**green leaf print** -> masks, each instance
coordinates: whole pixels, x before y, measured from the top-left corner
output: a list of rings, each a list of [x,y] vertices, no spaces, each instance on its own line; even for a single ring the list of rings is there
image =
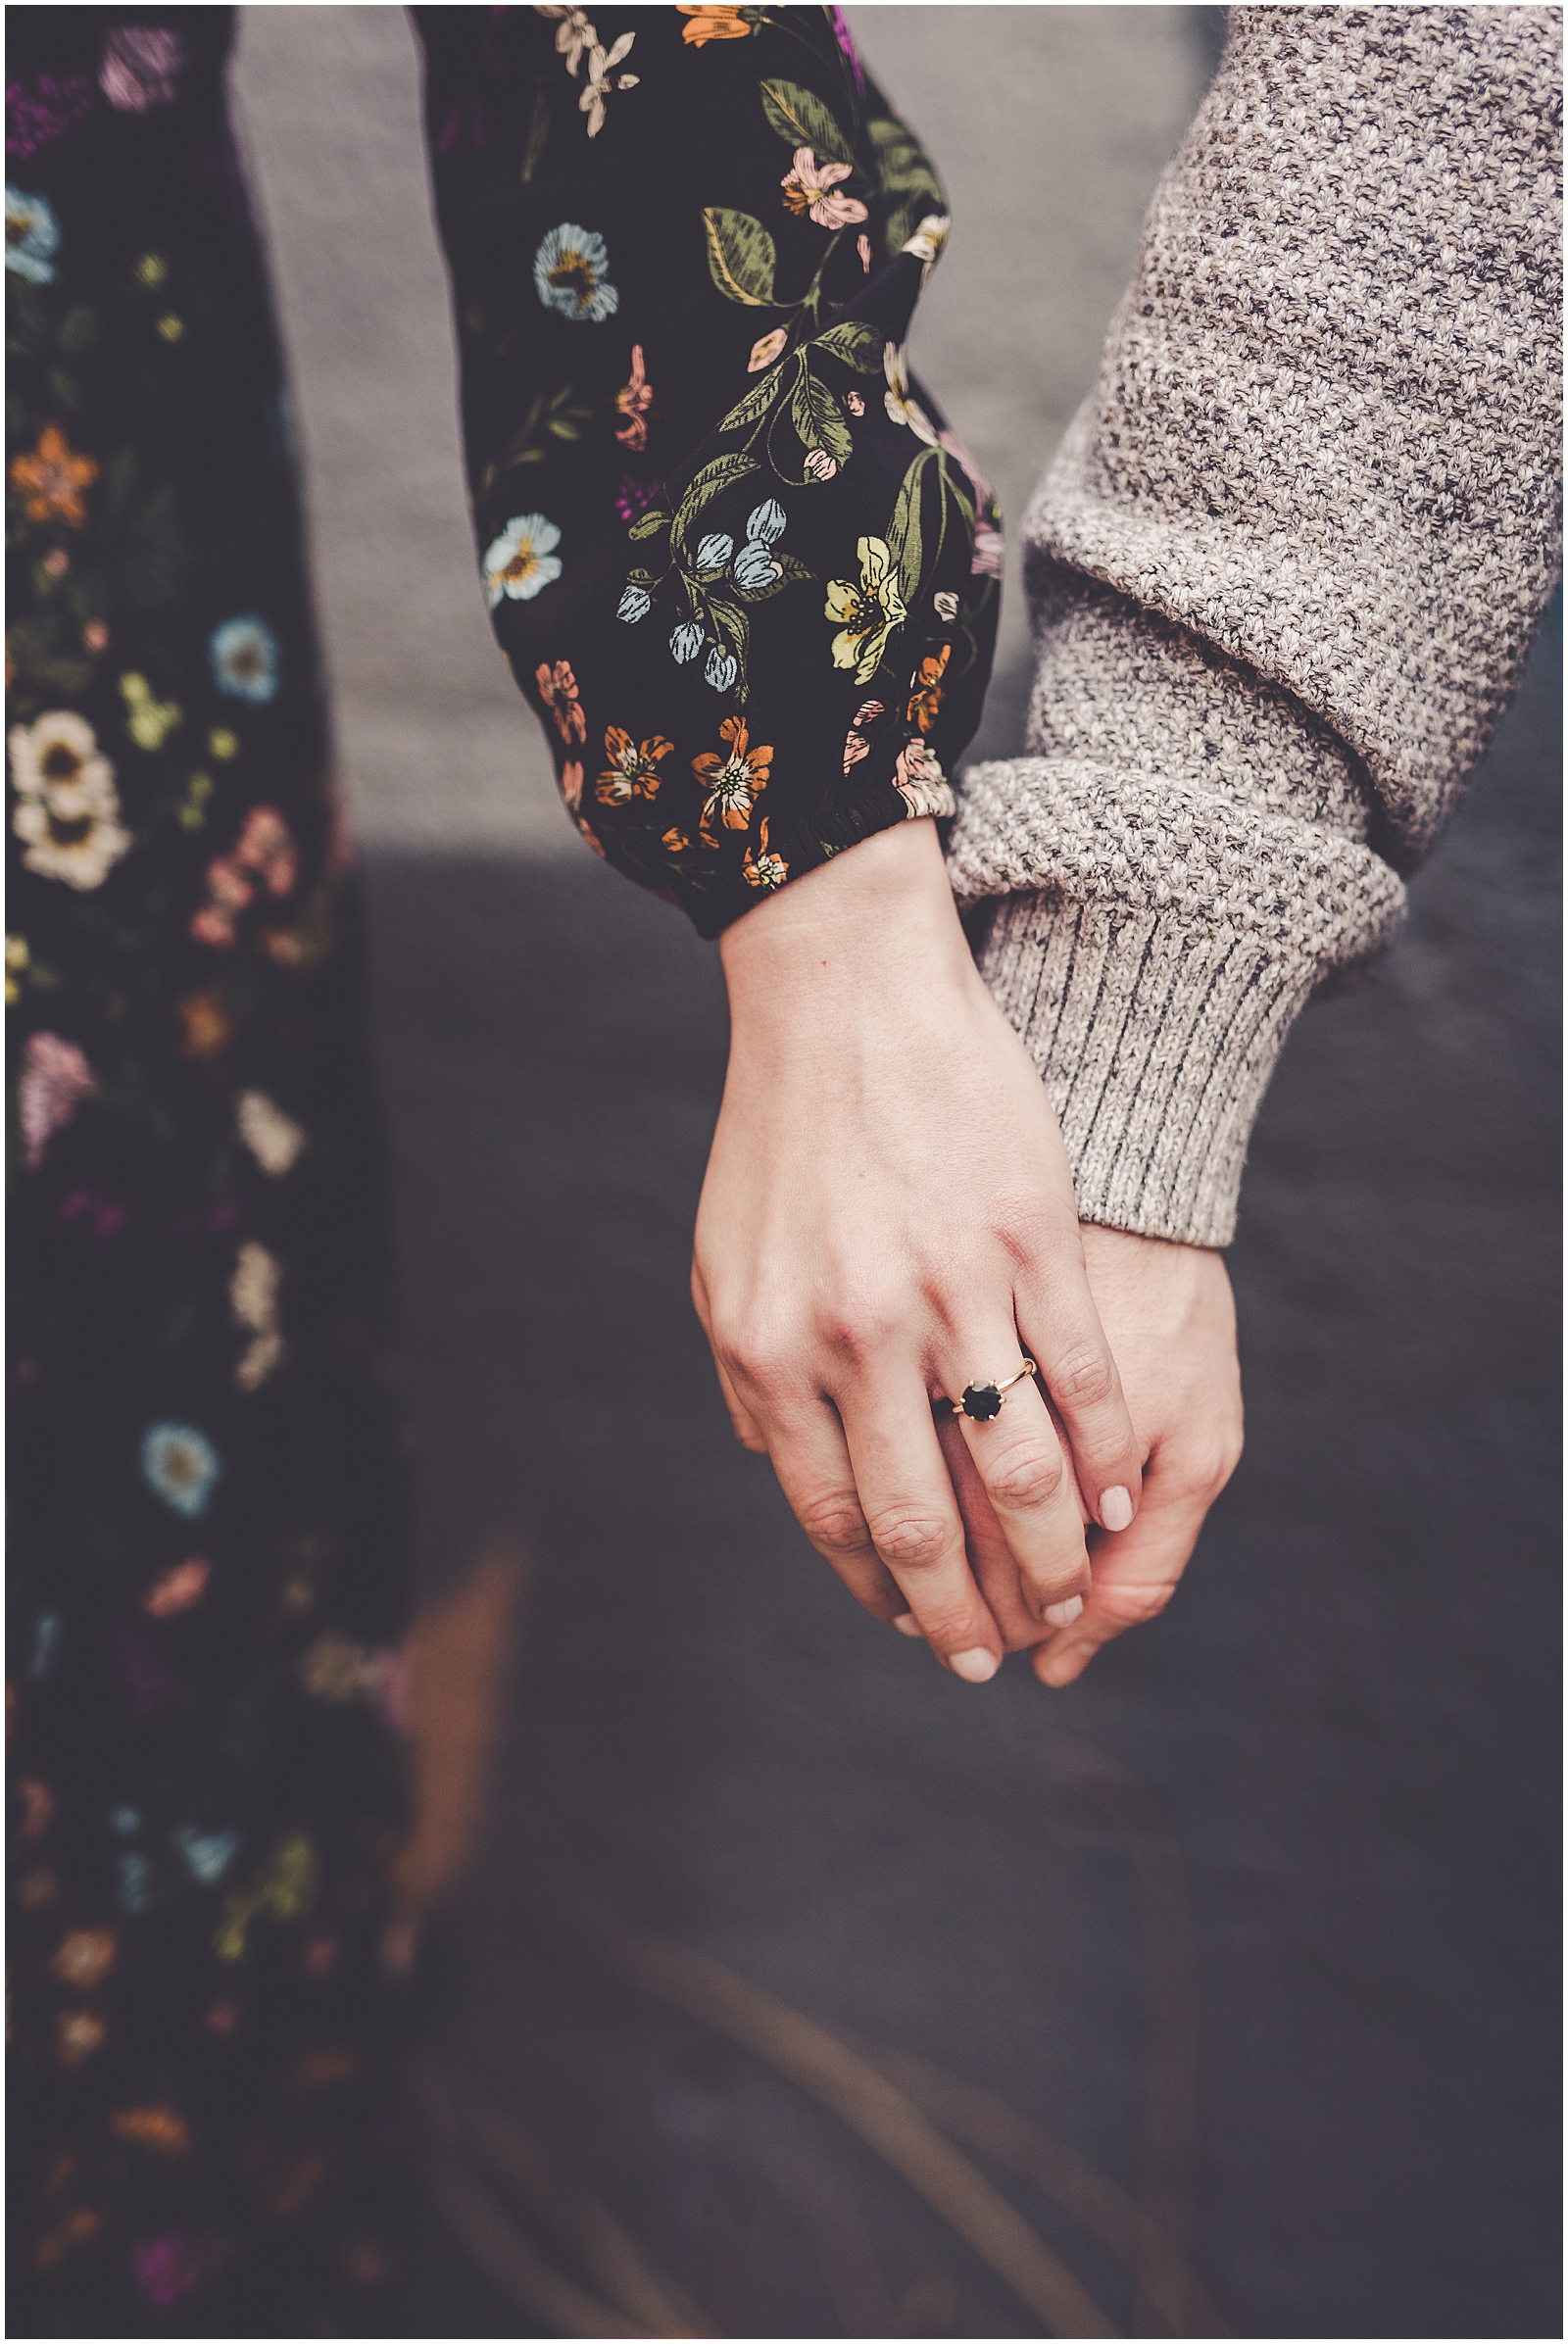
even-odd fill
[[[815,346],[830,353],[862,373],[875,376],[882,373],[884,335],[876,328],[861,319],[844,319],[823,331],[815,340]]]
[[[805,450],[823,449],[840,464],[847,462],[854,452],[854,443],[845,413],[834,394],[812,376],[808,367],[803,366],[791,399],[790,420]]]
[[[777,255],[773,240],[761,223],[750,215],[720,208],[705,207],[703,212],[710,270],[716,287],[729,299],[744,306],[776,307],[774,285]]]
[[[702,466],[685,490],[675,513],[671,534],[671,550],[677,560],[684,560],[686,540],[703,508],[740,480],[761,468],[756,460],[742,453],[720,455]]]
[[[761,83],[762,107],[769,124],[791,150],[809,146],[818,162],[833,161],[854,167],[853,149],[828,107],[811,91],[787,79]]]

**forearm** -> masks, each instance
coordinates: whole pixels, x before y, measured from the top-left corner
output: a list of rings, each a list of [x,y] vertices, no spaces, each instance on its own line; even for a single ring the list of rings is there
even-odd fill
[[[1398,924],[1401,871],[1427,849],[1487,742],[1555,574],[1557,503],[1555,180],[1548,139],[1555,90],[1554,22],[1544,11],[1238,10],[1222,73],[1152,208],[1137,276],[1112,331],[1100,381],[1024,522],[1039,660],[1025,758],[970,772],[950,857],[960,898],[1011,897],[993,922],[982,963],[1054,1090],[1089,1217],[1212,1245],[1228,1238],[1246,1134],[1290,1018],[1326,976],[1375,954]]]

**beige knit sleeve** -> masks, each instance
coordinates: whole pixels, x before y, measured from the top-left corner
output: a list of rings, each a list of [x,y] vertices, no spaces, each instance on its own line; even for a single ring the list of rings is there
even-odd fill
[[[1028,511],[1022,533],[1038,658],[1025,757],[968,769],[949,854],[959,901],[999,898],[980,950],[983,971],[1039,1063],[1061,1117],[1085,1219],[1209,1246],[1230,1242],[1248,1135],[1292,1018],[1326,978],[1377,953],[1398,927],[1405,872],[1432,844],[1492,735],[1557,574],[1560,511],[1560,13],[1555,8],[1236,8],[1222,71],[1152,206],[1136,275],[1110,334],[1099,381]]]

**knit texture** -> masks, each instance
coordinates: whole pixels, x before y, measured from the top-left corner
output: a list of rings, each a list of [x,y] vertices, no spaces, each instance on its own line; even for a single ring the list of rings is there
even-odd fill
[[[1004,897],[979,949],[985,975],[1036,1057],[1061,1117],[1084,1218],[1200,1245],[1229,1243],[1249,1132],[1292,1018],[1326,979],[1374,957],[1399,925],[1402,883],[1448,816],[1505,707],[1557,572],[1560,514],[1560,17],[1554,9],[1239,8],[1219,75],[1151,208],[1136,274],[1110,333],[1099,380],[1028,512],[1022,533],[1038,658],[1025,757],[970,768],[949,849],[959,900]]]

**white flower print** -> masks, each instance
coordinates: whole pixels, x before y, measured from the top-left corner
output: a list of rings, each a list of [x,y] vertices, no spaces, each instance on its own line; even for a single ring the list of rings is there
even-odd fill
[[[920,440],[932,446],[938,445],[938,433],[918,404],[909,394],[906,347],[888,342],[884,350],[884,370],[888,386],[885,397],[887,415],[896,423],[908,426]]]
[[[637,36],[633,30],[622,33],[607,51],[599,41],[596,29],[581,7],[543,4],[543,0],[536,0],[536,12],[549,19],[559,20],[555,46],[564,58],[568,73],[574,77],[585,55],[588,62],[588,82],[579,100],[579,110],[588,116],[587,135],[594,138],[603,126],[606,116],[606,102],[611,90],[626,91],[638,86],[639,76],[625,73],[611,80],[612,70],[629,54]]]
[[[278,1321],[278,1294],[283,1267],[275,1256],[256,1241],[246,1241],[239,1248],[229,1285],[230,1311],[235,1324],[248,1331],[252,1338],[236,1365],[234,1381],[243,1392],[255,1392],[280,1364],[285,1351]]]
[[[503,599],[530,600],[562,574],[562,562],[553,553],[562,536],[558,527],[539,513],[513,517],[488,549],[483,559],[483,572],[489,607],[495,609]]]
[[[24,863],[39,875],[59,880],[83,893],[97,888],[133,842],[119,822],[120,803],[113,779],[114,768],[100,751],[92,727],[74,711],[54,711],[41,716],[30,728],[15,726],[9,736],[12,776],[19,802],[13,815],[13,830],[27,846]]]
[[[240,1137],[265,1174],[275,1179],[289,1173],[305,1146],[306,1135],[302,1127],[278,1107],[265,1092],[247,1090],[236,1099],[236,1124]]]
[[[71,1122],[81,1099],[99,1089],[96,1077],[79,1048],[51,1032],[37,1032],[28,1037],[19,1088],[18,1107],[27,1168],[35,1170],[42,1163],[47,1145],[54,1133]]]

